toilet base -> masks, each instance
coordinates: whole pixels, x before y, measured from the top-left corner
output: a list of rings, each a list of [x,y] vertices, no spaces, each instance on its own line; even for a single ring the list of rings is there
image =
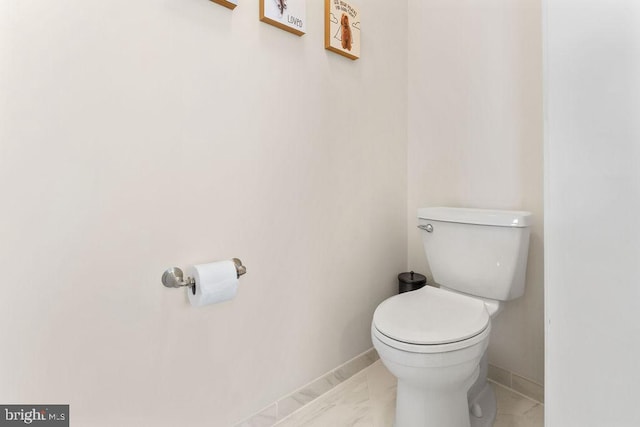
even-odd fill
[[[483,388],[475,397],[473,402],[469,402],[470,412],[469,410],[470,426],[473,427],[490,427],[494,424],[497,412],[497,405],[495,392],[492,385],[487,382]],[[480,418],[473,414],[473,405],[479,405],[482,415]]]
[[[401,381],[398,381],[395,422],[395,427],[470,427],[469,413],[465,410],[468,404],[464,387],[457,390],[424,390]]]
[[[485,387],[479,392],[475,398],[473,403],[469,404],[471,408],[474,403],[480,406],[482,412],[482,416],[478,417],[474,415],[471,409],[469,411],[470,427],[492,427],[495,421],[497,414],[497,405],[495,392],[492,385],[488,383],[485,383]],[[392,427],[396,427],[395,421]]]

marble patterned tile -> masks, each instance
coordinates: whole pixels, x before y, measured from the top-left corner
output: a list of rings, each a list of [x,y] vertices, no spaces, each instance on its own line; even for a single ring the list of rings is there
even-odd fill
[[[354,374],[359,372],[370,365],[375,362],[378,358],[377,352],[373,349],[372,349],[358,357],[355,358],[333,371],[335,373],[336,377],[343,381],[349,378]]]
[[[318,427],[335,426],[366,427],[388,427],[393,425],[395,413],[396,379],[386,369],[381,361],[377,361],[293,414],[277,423],[276,427]],[[527,398],[499,385],[495,385],[498,407],[498,413],[494,427],[544,427],[544,405]]]
[[[331,402],[337,406],[342,405],[350,405],[361,406],[369,401],[369,386],[367,380],[366,371],[361,371],[346,381],[340,386],[331,391],[330,395],[328,397],[330,402]]]
[[[544,405],[527,398],[498,385],[495,386],[498,407],[497,416],[493,427],[544,427]]]
[[[278,419],[282,419],[292,413],[324,394],[342,382],[332,371],[321,378],[306,386],[302,389],[284,398],[277,401],[278,414]]]
[[[368,386],[365,373],[359,373],[327,393],[321,398],[309,404],[302,410],[297,412],[277,423],[277,427],[295,427],[299,426],[318,427],[331,425],[342,426],[353,426],[358,425],[369,416],[368,404],[369,398]]]
[[[394,425],[395,418],[396,392],[395,394],[395,387],[391,399],[378,401],[377,404],[373,405],[371,409],[373,417],[373,423],[370,425],[373,427],[389,427]]]
[[[394,403],[397,389],[397,380],[386,368],[381,362],[376,362],[364,371],[369,388],[369,395],[371,400],[375,401],[379,400],[384,401],[392,400]]]
[[[244,421],[236,425],[235,427],[272,427],[277,420],[277,408],[275,403],[260,412],[251,417]]]
[[[512,374],[512,384],[511,388],[516,391],[525,395],[539,402],[544,403],[544,390],[543,386],[536,383],[527,379],[516,374]]]
[[[393,425],[395,416],[395,410],[397,386],[397,380],[386,368],[380,360],[365,370],[369,389],[369,394],[370,400],[369,405],[372,415],[372,427],[388,427]]]
[[[497,409],[498,415],[508,415],[521,416],[539,404],[539,403],[513,392],[506,388],[499,385],[494,385],[494,389],[496,393],[496,397],[498,402]]]
[[[236,427],[315,427],[338,426],[361,427],[388,427],[393,425],[395,414],[395,404],[397,384],[396,378],[386,369],[374,351],[368,351],[289,396],[280,400],[254,416],[237,425]],[[494,427],[544,427],[544,405],[497,384],[495,386],[498,405],[497,417]],[[526,382],[519,385],[524,388],[536,384],[519,377]],[[493,373],[504,374],[504,370]],[[528,392],[536,389],[529,387]]]
[[[524,412],[520,414],[512,414],[498,413],[493,427],[544,427],[544,405],[537,403]],[[521,397],[523,399],[527,398]]]
[[[358,356],[299,390],[277,401],[277,417],[279,420],[284,418],[308,404],[333,388],[343,382],[370,365],[380,358],[374,348]]]
[[[322,417],[313,418],[313,419],[295,421],[293,424],[290,424],[291,427],[316,427],[339,426],[352,426],[367,427],[371,426],[371,416],[366,407],[351,407],[337,406],[323,413]]]

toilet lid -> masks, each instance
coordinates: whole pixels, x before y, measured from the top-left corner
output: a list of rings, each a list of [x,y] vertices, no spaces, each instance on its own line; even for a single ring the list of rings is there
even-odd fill
[[[419,290],[405,293],[391,297],[380,304],[374,313],[373,322],[375,328],[388,337],[398,341],[415,344],[445,344],[468,339],[480,333],[488,326],[490,318],[484,303],[480,300],[429,286],[425,286]]]

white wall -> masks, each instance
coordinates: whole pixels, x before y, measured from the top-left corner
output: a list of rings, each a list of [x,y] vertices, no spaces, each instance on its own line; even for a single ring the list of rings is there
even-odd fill
[[[73,426],[228,426],[370,347],[369,328],[374,307],[396,289],[395,275],[406,267],[406,74],[406,2],[396,2],[391,15],[387,1],[362,2],[363,30],[362,60],[354,62],[323,50],[323,2],[308,1],[308,34],[300,38],[258,21],[258,1],[243,1],[233,12],[206,0],[89,1],[85,0],[24,0],[0,2],[0,263],[3,297],[0,301],[0,403],[70,403]],[[239,256],[249,269],[233,302],[196,310],[187,306],[184,291],[163,289],[159,277],[166,268]]]
[[[547,427],[598,427],[603,426],[630,427],[640,425],[640,413],[637,407],[637,392],[640,381],[640,285],[640,233],[637,225],[640,201],[640,5],[636,0],[554,0],[545,2],[545,51],[546,141],[545,148],[546,276],[547,404],[545,410]]]
[[[491,363],[542,383],[544,372],[543,274],[543,224],[542,89],[541,6],[539,0],[492,0],[480,2],[469,0],[409,0],[409,168],[408,219],[409,266],[416,271],[426,271],[426,259],[416,224],[416,209],[426,206],[453,206],[528,210],[534,214],[525,293],[523,298],[506,303],[504,312],[494,321],[489,353]]]

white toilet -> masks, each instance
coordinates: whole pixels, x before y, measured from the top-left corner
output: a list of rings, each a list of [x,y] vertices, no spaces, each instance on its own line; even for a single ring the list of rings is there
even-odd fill
[[[487,367],[486,349],[488,344],[492,318],[500,311],[502,301],[518,298],[523,294],[529,242],[530,212],[469,209],[437,207],[420,209],[418,213],[419,224],[430,269],[434,280],[441,288],[426,286],[418,290],[394,296],[382,302],[375,311],[372,324],[372,341],[383,363],[398,380],[395,427],[488,427],[493,425],[496,412],[495,393],[486,381]]]

